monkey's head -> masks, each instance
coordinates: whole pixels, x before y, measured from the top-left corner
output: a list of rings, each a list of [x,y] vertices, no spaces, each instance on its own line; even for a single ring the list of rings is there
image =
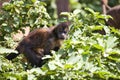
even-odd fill
[[[62,40],[66,39],[68,31],[70,31],[68,29],[69,23],[68,22],[64,22],[59,24],[53,29],[53,34],[54,34],[56,39],[58,39]]]

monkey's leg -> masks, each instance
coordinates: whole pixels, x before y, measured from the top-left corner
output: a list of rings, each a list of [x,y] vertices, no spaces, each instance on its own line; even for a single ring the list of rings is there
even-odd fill
[[[39,67],[43,66],[42,65],[43,60],[39,57],[38,58],[37,54],[34,52],[35,51],[30,48],[25,48],[25,49],[24,53],[28,60],[31,64],[33,66],[37,65],[35,66]]]

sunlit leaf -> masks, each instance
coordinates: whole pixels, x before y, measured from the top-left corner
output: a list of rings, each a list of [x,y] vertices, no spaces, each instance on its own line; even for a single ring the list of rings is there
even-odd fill
[[[81,12],[81,10],[77,9],[73,11],[73,15],[74,14],[76,15]]]
[[[115,41],[118,39],[115,37],[108,37],[107,42],[106,40],[107,44],[107,48],[112,48],[114,47],[119,43]]]
[[[19,53],[15,50],[2,47],[0,47],[0,53]]]
[[[56,67],[54,62],[50,62],[49,61],[48,66],[50,70],[54,70],[58,67],[57,66]]]

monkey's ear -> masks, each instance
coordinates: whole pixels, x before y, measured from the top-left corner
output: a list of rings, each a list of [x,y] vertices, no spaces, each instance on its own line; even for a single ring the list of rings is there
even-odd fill
[[[69,22],[63,22],[58,25],[58,26],[67,27],[72,23]]]

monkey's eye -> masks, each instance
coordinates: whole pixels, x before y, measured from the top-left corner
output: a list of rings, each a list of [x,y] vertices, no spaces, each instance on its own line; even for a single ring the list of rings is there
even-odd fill
[[[66,34],[67,32],[68,31],[64,31],[62,32]]]
[[[61,30],[60,33],[62,33],[66,34],[68,32],[64,30]]]

